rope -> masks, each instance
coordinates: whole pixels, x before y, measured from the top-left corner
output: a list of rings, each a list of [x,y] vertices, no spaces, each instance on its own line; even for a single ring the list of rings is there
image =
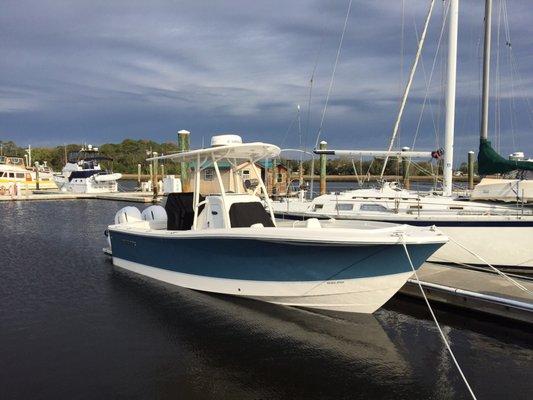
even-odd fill
[[[346,30],[351,8],[353,0],[350,0],[348,6],[343,28],[338,47],[335,61],[325,102],[323,111],[322,113],[320,125],[317,134],[317,138],[315,144],[315,149],[318,145],[323,126],[324,121],[328,106],[329,100],[333,86],[336,71],[341,52],[342,45]]]
[[[322,31],[322,35],[321,40],[319,45],[311,75],[309,82],[309,89],[307,106],[306,127],[304,139],[304,150],[307,155],[308,149],[308,140],[310,125],[310,120],[312,100],[313,88],[315,77],[316,72],[318,65],[319,59],[323,45],[325,34],[325,28],[323,25]],[[311,177],[310,182],[309,198],[312,199],[313,192],[314,178],[314,155],[311,162],[311,169],[310,173]]]
[[[470,394],[473,399],[477,400],[477,399],[466,378],[451,348],[439,324],[431,306],[427,297],[420,282],[418,275],[414,267],[409,253],[406,244],[405,239],[403,235],[400,236],[401,242],[403,247],[411,268],[414,273],[415,278],[432,317],[439,332],[443,341],[449,352]]]
[[[438,148],[438,130],[431,104],[431,100],[429,98],[429,92],[433,76],[438,58],[441,45],[444,34],[449,7],[449,2],[444,11],[443,20],[439,37],[429,76],[429,79],[426,79],[426,73],[422,59],[422,68],[424,73],[424,77],[426,82],[426,88],[424,98],[422,105],[421,110],[417,124],[414,137],[411,145],[411,149],[415,149],[416,142],[419,132],[422,121],[424,110],[425,110],[426,102],[429,102],[430,114],[432,118],[433,125],[436,138],[436,144]],[[418,32],[416,31],[417,39],[418,39]],[[409,166],[411,163],[411,159],[409,159]],[[415,31],[416,29],[416,24],[415,26]]]
[[[533,296],[533,293],[524,286],[515,280],[510,277],[506,274],[493,266],[484,259],[479,255],[476,253],[470,250],[463,245],[458,242],[451,237],[449,237],[450,240],[457,245],[463,249],[477,258],[488,266],[497,273],[511,282],[511,283],[519,288],[524,291]]]
[[[340,39],[335,61],[325,102],[323,110],[315,144],[315,148],[317,148],[319,143],[320,137],[322,131],[326,113],[328,106],[329,100],[331,93],[333,87],[336,70],[340,56],[343,41],[347,26],[347,24],[353,0],[350,0],[348,6],[343,28]],[[314,157],[311,163],[311,182],[310,189],[311,193],[313,192],[314,182]]]
[[[431,0],[427,16],[425,21],[423,30],[420,41],[419,40],[417,51],[410,73],[407,85],[406,85],[400,106],[400,107],[388,148],[388,152],[390,152],[394,144],[399,128],[403,113],[414,77],[417,67],[418,63],[425,40],[434,5],[435,1]],[[387,153],[382,169],[380,178],[382,179],[386,168],[389,157]]]

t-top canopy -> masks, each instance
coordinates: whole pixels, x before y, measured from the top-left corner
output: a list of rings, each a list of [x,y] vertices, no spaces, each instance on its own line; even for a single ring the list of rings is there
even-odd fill
[[[253,142],[255,143],[233,144],[177,153],[156,157],[148,158],[147,161],[168,159],[183,162],[194,162],[198,160],[198,158],[203,159],[207,157],[217,160],[226,159],[241,159],[255,161],[267,158],[273,158],[278,156],[280,152],[280,148],[274,145],[260,142]]]

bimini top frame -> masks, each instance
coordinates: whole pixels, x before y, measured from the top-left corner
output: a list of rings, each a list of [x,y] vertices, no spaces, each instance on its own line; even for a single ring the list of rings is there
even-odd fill
[[[230,163],[233,175],[239,172],[238,161],[248,161],[255,168],[255,163],[262,159],[277,157],[281,151],[277,146],[260,142],[244,144],[232,144],[201,149],[150,158],[146,161],[159,160],[170,160],[182,162],[188,162],[193,164],[195,172],[194,202],[193,206],[194,210],[193,230],[198,230],[198,212],[199,208],[203,203],[199,203],[200,191],[200,172],[205,169],[213,167],[216,174],[223,205],[223,214],[225,225],[228,229],[231,225],[229,215],[229,209],[226,199],[226,193],[220,172],[218,162],[222,160],[226,160]],[[268,206],[272,221],[275,226],[275,219],[270,199],[264,183],[260,173],[256,173],[259,183],[259,187]]]

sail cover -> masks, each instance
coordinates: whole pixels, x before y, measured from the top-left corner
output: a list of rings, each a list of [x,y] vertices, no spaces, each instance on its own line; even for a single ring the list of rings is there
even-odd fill
[[[481,138],[478,156],[478,173],[481,175],[486,175],[498,173],[505,173],[517,170],[533,170],[533,162],[509,160],[502,157],[493,149],[489,140]]]

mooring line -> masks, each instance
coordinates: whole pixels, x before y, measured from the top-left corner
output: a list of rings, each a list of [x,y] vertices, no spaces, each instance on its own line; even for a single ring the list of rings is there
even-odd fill
[[[500,270],[489,263],[479,255],[473,251],[470,250],[460,243],[452,238],[448,236],[451,241],[463,249],[477,258],[488,266],[497,273],[508,280],[514,285],[520,289],[526,292],[531,296],[533,296],[533,292],[532,292],[520,283],[515,280]]]
[[[431,315],[444,342],[464,382],[473,399],[478,400],[477,399],[461,368],[446,338],[439,324],[431,306],[421,284],[407,248],[404,236],[400,235],[401,243],[403,247],[411,268],[416,278],[416,280],[424,299],[429,309]]]

